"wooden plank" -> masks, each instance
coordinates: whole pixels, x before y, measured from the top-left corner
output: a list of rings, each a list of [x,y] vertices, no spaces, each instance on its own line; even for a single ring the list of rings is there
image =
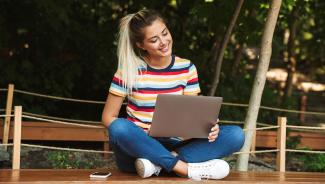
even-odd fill
[[[325,135],[324,133],[310,132],[291,132],[293,131],[289,132],[287,136],[290,137],[297,137],[297,136],[301,137],[301,142],[298,146],[298,148],[302,148],[306,147],[310,148],[314,150],[325,150]],[[257,147],[272,148],[276,148],[277,146],[276,138],[277,136],[277,132],[275,131],[257,131],[256,146]]]
[[[7,145],[9,136],[10,122],[11,118],[9,115],[11,115],[12,106],[13,100],[14,86],[13,84],[9,84],[8,86],[7,97],[6,108],[6,112],[5,112],[7,116],[5,117],[5,121],[3,127],[3,134],[2,143]],[[4,149],[7,150],[7,146],[4,146]]]
[[[16,106],[14,110],[15,110],[14,113],[14,137],[13,144],[14,142],[13,151],[12,168],[15,169],[20,169],[20,160],[21,142],[21,129],[22,111],[22,106]]]
[[[110,151],[109,143],[108,142],[104,142],[103,146],[103,150],[106,151]],[[109,159],[110,155],[111,154],[105,153],[103,155],[104,159]]]
[[[29,183],[86,183],[84,184],[93,183],[122,183],[120,184],[129,183],[147,183],[145,184],[166,183],[174,184],[183,183],[199,183],[187,178],[178,177],[174,175],[163,175],[158,177],[154,176],[146,179],[141,178],[135,174],[130,174],[122,173],[112,169],[112,176],[103,180],[93,180],[89,178],[89,174],[96,171],[106,171],[104,170],[81,170],[67,169],[53,170],[47,169],[15,170],[3,169],[0,173],[0,183],[16,183],[20,182]],[[325,183],[325,174],[323,173],[290,172],[283,173],[279,172],[247,172],[231,171],[230,175],[221,180],[204,180],[204,183],[222,183],[233,184],[241,182],[246,183]]]
[[[278,117],[278,123],[279,127],[277,133],[277,148],[279,151],[278,150],[277,155],[276,162],[277,170],[281,172],[285,172],[285,168],[286,150],[286,127],[287,119],[284,117]]]
[[[58,141],[104,141],[102,142],[108,141],[108,133],[106,128],[94,128],[80,127],[69,125],[56,124],[52,123],[40,122],[22,122],[22,130],[23,128],[22,136],[22,140],[35,140]],[[12,139],[12,130],[9,135],[9,139]]]

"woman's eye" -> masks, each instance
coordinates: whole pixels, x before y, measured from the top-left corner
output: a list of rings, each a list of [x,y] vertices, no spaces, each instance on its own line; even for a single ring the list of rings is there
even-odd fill
[[[152,43],[154,43],[158,40],[156,39],[154,40],[149,41]]]
[[[168,32],[167,31],[162,34],[164,36],[168,35]]]

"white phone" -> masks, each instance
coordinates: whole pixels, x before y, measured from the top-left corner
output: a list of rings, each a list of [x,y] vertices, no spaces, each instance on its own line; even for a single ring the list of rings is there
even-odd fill
[[[111,174],[111,172],[95,172],[89,175],[91,176],[89,177],[94,178],[106,178],[110,176]]]

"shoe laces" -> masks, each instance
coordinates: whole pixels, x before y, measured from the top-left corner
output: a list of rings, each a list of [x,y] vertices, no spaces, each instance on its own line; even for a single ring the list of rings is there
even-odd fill
[[[161,167],[154,165],[155,169],[154,175],[155,174],[157,176],[158,176],[161,170]]]
[[[211,161],[210,162],[202,164],[190,164],[189,167],[192,171],[192,174],[191,179],[195,180],[200,181],[203,179],[209,179],[214,177],[213,174],[210,173],[214,171],[210,170],[213,169],[215,167],[215,163]]]

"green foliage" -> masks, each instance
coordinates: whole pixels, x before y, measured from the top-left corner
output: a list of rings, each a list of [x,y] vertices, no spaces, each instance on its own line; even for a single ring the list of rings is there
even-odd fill
[[[286,148],[291,149],[296,149],[300,143],[301,141],[301,136],[296,136],[294,137],[288,137],[286,141]],[[289,135],[289,132],[286,133]]]
[[[51,164],[53,168],[58,169],[85,169],[98,168],[105,164],[96,158],[96,154],[90,154],[77,152],[59,151],[52,151],[48,153],[48,160]]]
[[[48,155],[48,159],[54,168],[59,169],[59,168],[62,169],[73,168],[72,164],[70,163],[72,162],[74,163],[70,156],[71,154],[67,152],[50,152]]]
[[[294,153],[290,152],[288,153],[287,154],[288,160],[297,160],[301,162],[298,167],[302,167],[298,169],[301,171],[314,172],[324,172],[325,170],[325,156],[324,154],[320,154],[300,153]],[[286,145],[287,148],[290,149],[298,149],[298,146],[301,142],[301,136],[294,136],[296,137],[291,137],[287,138]],[[306,148],[303,150],[311,150],[307,148]]]
[[[323,154],[308,154],[304,155],[299,158],[304,164],[303,163],[304,170],[314,172],[325,172],[325,155]]]
[[[117,66],[116,49],[116,38],[119,19],[128,13],[132,13],[142,8],[150,8],[158,10],[166,19],[174,40],[174,54],[190,59],[197,66],[203,95],[209,91],[215,66],[212,49],[214,44],[220,44],[235,8],[236,1],[207,1],[197,0],[189,2],[182,0],[170,0],[154,1],[140,0],[136,1],[128,0],[64,1],[40,0],[1,0],[0,5],[0,68],[1,72],[0,87],[5,87],[10,83],[14,83],[16,88],[51,95],[105,101],[109,85]],[[297,69],[316,80],[324,81],[325,45],[324,38],[324,4],[319,0],[284,0],[282,6],[274,38],[271,66],[286,68],[287,63],[283,62],[283,52],[288,48],[283,42],[283,34],[289,27],[291,14],[294,8],[299,8],[297,43],[296,55],[298,59]],[[235,57],[236,45],[241,45],[245,48],[259,48],[269,1],[263,1],[245,1],[225,53],[220,83],[217,94],[224,97],[226,102],[248,103],[258,60],[247,58],[245,54],[238,67],[233,69],[233,61]],[[89,105],[43,99],[17,94],[14,101],[14,105],[23,105],[25,111],[63,117],[80,119],[99,120],[102,106],[98,105]],[[262,105],[279,106],[280,89],[267,84],[263,94]],[[246,113],[246,109],[241,107],[224,107],[222,111],[222,118],[234,120],[244,120]],[[279,113],[262,110],[259,115],[259,121],[274,122]],[[297,98],[286,99],[285,107],[297,108]],[[4,107],[5,101],[1,95],[0,107]],[[229,76],[235,70],[236,76]]]

